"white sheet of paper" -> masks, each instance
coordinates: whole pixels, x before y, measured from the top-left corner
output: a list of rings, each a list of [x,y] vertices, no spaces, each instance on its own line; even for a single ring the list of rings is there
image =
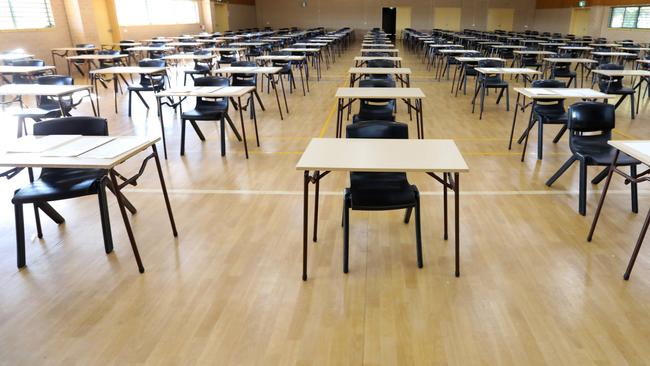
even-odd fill
[[[81,135],[58,135],[38,136],[29,135],[20,138],[9,146],[6,151],[9,153],[38,153],[59,147],[81,137]]]
[[[41,156],[68,157],[75,157],[87,152],[111,141],[116,138],[109,136],[82,136],[82,137],[69,142],[56,148],[44,151]]]
[[[129,136],[125,137],[117,137],[111,141],[95,148],[81,155],[85,158],[89,158],[108,159],[115,158],[144,144],[149,140],[145,137],[135,136]]]

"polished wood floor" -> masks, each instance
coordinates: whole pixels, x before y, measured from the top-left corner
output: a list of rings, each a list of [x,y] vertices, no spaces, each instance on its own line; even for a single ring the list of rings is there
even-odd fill
[[[404,225],[401,212],[353,212],[351,219],[351,251],[350,274],[342,274],[341,200],[348,176],[334,172],[323,181],[319,243],[310,245],[310,281],[301,281],[302,172],[295,171],[295,163],[311,137],[334,135],[335,89],[347,83],[347,70],[360,47],[355,45],[323,73],[322,81],[312,80],[310,93],[304,98],[300,92],[289,95],[290,116],[281,122],[271,93],[262,95],[268,111],[259,113],[261,148],[253,147],[249,161],[244,158],[243,147],[229,131],[226,158],[220,157],[217,124],[208,122],[200,124],[208,138],[202,144],[190,129],[185,157],[179,156],[180,123],[171,110],[165,110],[169,157],[163,164],[180,235],[173,239],[154,170],[150,167],[140,183],[126,193],[140,211],[131,218],[147,273],[138,273],[114,198],[110,199],[115,251],[109,255],[104,254],[96,198],[89,197],[52,204],[67,218],[63,226],[44,219],[44,239],[36,238],[32,215],[27,215],[27,269],[16,270],[12,192],[28,180],[24,174],[0,185],[0,364],[15,365],[195,364],[216,365],[391,365],[395,364],[510,365],[642,365],[650,358],[650,250],[643,248],[629,283],[621,278],[647,209],[649,188],[641,186],[639,215],[631,214],[628,187],[615,181],[593,243],[585,240],[601,187],[590,187],[587,217],[577,214],[577,166],[548,188],[543,183],[569,156],[566,138],[552,145],[555,127],[546,128],[544,161],[535,157],[536,133],[532,133],[529,153],[524,163],[519,160],[521,145],[506,149],[512,115],[490,95],[483,120],[471,113],[470,96],[452,97],[450,81],[436,82],[417,56],[404,52],[404,66],[413,68],[412,83],[426,93],[424,114],[427,138],[455,138],[472,171],[461,176],[461,278],[453,277],[453,240],[442,241],[442,199],[440,186],[420,174],[408,176],[423,192],[424,269],[416,268],[414,224]],[[111,90],[100,90],[102,115],[108,118],[112,134],[160,134],[155,110],[147,112],[136,99],[133,118],[126,117],[126,97],[120,97],[120,113],[113,113]],[[616,139],[650,139],[650,104],[646,101],[637,120],[630,121],[627,102],[617,113]],[[2,116],[3,142],[15,134],[15,122],[6,111]],[[121,169],[125,174],[138,168],[135,160]],[[400,104],[398,120],[407,121],[406,109]],[[90,111],[86,102],[76,114]],[[253,124],[247,123],[250,143]],[[524,123],[521,117],[517,130],[521,133]]]

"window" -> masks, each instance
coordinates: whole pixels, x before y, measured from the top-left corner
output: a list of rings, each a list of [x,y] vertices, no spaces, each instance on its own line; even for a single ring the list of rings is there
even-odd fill
[[[611,8],[609,27],[614,28],[641,29],[650,29],[650,6],[634,6],[632,7],[615,7]]]
[[[54,21],[51,8],[50,0],[0,0],[0,30],[28,29],[51,28],[54,26]]]
[[[115,0],[118,20],[121,26],[147,25],[180,24],[192,24],[199,23],[199,12],[197,0]]]

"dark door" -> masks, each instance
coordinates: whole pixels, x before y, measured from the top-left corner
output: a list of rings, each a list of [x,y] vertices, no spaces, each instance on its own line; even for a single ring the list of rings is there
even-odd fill
[[[382,10],[382,28],[384,32],[388,34],[391,39],[393,39],[396,31],[396,7],[383,7]]]

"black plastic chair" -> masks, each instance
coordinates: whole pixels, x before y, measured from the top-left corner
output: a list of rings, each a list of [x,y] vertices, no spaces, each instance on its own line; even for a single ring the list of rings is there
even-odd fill
[[[565,78],[569,80],[565,84],[570,86],[573,81],[574,83],[574,87],[577,87],[577,73],[571,69],[571,63],[560,62],[552,63],[550,78],[552,79]],[[576,57],[577,56],[574,54],[562,56],[565,57]]]
[[[194,81],[195,79],[195,75],[209,76],[212,68],[212,63],[210,59],[206,60],[195,60],[193,69],[185,70],[184,73],[184,86],[187,82],[187,78],[188,74]],[[203,56],[208,56],[212,54],[212,51],[201,50],[193,52],[194,55]]]
[[[95,45],[93,44],[75,44],[75,47],[80,48],[86,48],[89,50],[80,50],[76,51],[77,56],[78,55],[86,55],[95,54],[95,49],[94,51]],[[72,64],[79,72],[82,76],[85,76],[82,66],[85,62],[84,60],[74,60],[73,59]]]
[[[219,51],[219,58],[217,62],[219,67],[223,65],[230,65],[235,62],[237,62],[238,56],[238,52],[234,49],[231,51]]]
[[[623,86],[623,76],[608,77],[603,75],[598,75],[598,83],[600,91],[607,94],[615,95],[619,95],[621,96],[615,105],[615,109],[619,107],[628,95],[630,98],[630,106],[631,118],[635,119],[635,89]],[[624,66],[616,64],[604,64],[599,67],[600,70],[624,70]]]
[[[13,75],[12,80],[13,84],[31,84],[35,82],[35,78],[40,75],[44,75],[44,71],[43,73],[30,75],[25,75],[17,74]],[[11,62],[11,66],[23,66],[40,67],[44,66],[44,61],[39,59],[29,59],[27,60],[19,60]]]
[[[149,91],[152,92],[158,92],[165,89],[165,75],[157,75],[141,74],[139,84],[133,84],[128,86],[128,116],[132,116],[132,93],[136,94],[148,110],[149,107],[141,93]],[[141,67],[165,67],[165,61],[156,59],[147,59],[139,61],[138,65]]]
[[[367,61],[367,68],[394,68],[395,64],[393,61],[381,59],[375,59]],[[372,79],[389,80],[393,80],[391,75],[385,74],[370,74],[368,78]]]
[[[360,99],[359,113],[353,116],[353,123],[376,120],[389,121],[394,121],[395,119],[394,113],[396,105],[395,99]],[[395,87],[395,82],[390,79],[366,79],[359,82],[359,87]]]
[[[466,96],[467,89],[467,85],[468,77],[472,76],[472,77],[476,78],[478,76],[478,72],[474,69],[479,65],[478,61],[469,61],[464,63],[462,76],[463,88],[463,92]],[[475,57],[474,53],[468,53],[463,55],[465,57]],[[458,88],[460,90],[460,82]]]
[[[24,216],[23,211],[23,205],[44,203],[96,194],[98,196],[105,252],[109,253],[113,250],[113,246],[108,208],[106,197],[106,187],[110,185],[106,170],[94,169],[62,169],[44,168],[37,180],[15,191],[12,201],[15,211],[17,258],[17,265],[19,269],[26,265]],[[34,135],[51,135],[76,134],[98,136],[108,136],[107,120],[93,117],[70,117],[68,118],[54,119],[34,124]],[[40,221],[36,224],[40,228]]]
[[[610,166],[615,155],[616,149],[607,143],[611,138],[615,123],[615,109],[613,105],[595,102],[580,102],[570,106],[568,112],[568,119],[567,126],[570,132],[569,143],[572,155],[562,166],[545,184],[550,187],[576,160],[580,163],[579,200],[579,213],[584,216],[586,212],[587,166]],[[630,166],[630,175],[636,178],[639,161],[624,154],[620,154],[616,166]],[[637,183],[631,182],[631,189],[632,211],[638,213]],[[601,180],[597,177],[592,183],[596,184]]]
[[[290,93],[292,93],[293,88],[296,88],[295,80],[292,68],[293,64],[292,60],[273,60],[272,63],[273,67],[282,67],[278,75],[286,75],[288,79],[290,89]],[[275,51],[271,53],[271,55],[282,56],[290,56],[292,52],[288,51]]]
[[[543,128],[545,124],[561,125],[562,126],[555,137],[552,143],[557,143],[561,138],[567,129],[566,125],[568,117],[564,105],[564,99],[546,99],[533,102],[535,103],[532,111],[532,118],[531,122],[519,139],[518,142],[526,141],[522,154],[522,162],[526,152],[526,146],[530,132],[536,123],[538,124],[538,134],[537,157],[540,161],[543,157]],[[558,80],[536,80],[532,82],[531,87],[536,88],[566,88],[566,84]]]
[[[484,107],[484,100],[486,92],[490,89],[500,90],[500,93],[496,100],[496,104],[499,104],[502,97],[505,91],[506,97],[506,103],[507,111],[509,111],[509,84],[503,79],[502,75],[492,75],[481,73],[478,74],[478,81],[479,87],[475,92],[473,103],[472,113],[474,112],[475,102],[478,93],[481,92],[480,101],[480,118],[481,120]],[[479,60],[479,68],[499,68],[504,67],[504,62],[502,61],[487,59],[489,60]]]
[[[229,103],[228,98],[209,98],[197,97],[194,109],[187,111],[183,111],[181,115],[181,142],[180,155],[184,155],[185,151],[185,138],[186,124],[188,120],[202,142],[205,138],[195,121],[220,121],[221,155],[225,157],[225,121],[226,119],[239,141],[242,140],[228,113],[228,109]],[[229,86],[229,79],[225,78],[209,76],[197,78],[193,81],[195,86]]]
[[[50,96],[36,96],[36,108],[27,108],[19,111],[15,115],[18,119],[18,127],[17,136],[20,137],[24,134],[27,134],[25,119],[29,118],[39,123],[42,119],[69,116],[69,112],[79,103],[75,104],[70,96],[62,98],[60,104],[58,99]],[[37,78],[36,82],[40,85],[73,85],[74,81],[72,77],[61,75],[48,75]]]
[[[418,268],[423,268],[420,217],[420,195],[417,187],[408,182],[406,173],[400,172],[350,172],[350,187],[345,189],[344,196],[343,221],[343,272],[348,274],[349,250],[349,209],[355,210],[372,211],[406,209],[404,222],[408,224],[413,208],[415,212],[416,248]],[[408,125],[403,123],[386,121],[366,121],[346,126],[346,138],[375,138],[408,139]]]
[[[244,86],[255,87],[256,89],[252,90],[254,95],[263,111],[265,109],[261,99],[257,91],[257,79],[257,74],[252,73],[250,74],[232,74],[232,86]],[[256,63],[251,61],[238,61],[231,64],[232,67],[257,67]],[[246,109],[247,105],[243,108]],[[272,77],[271,75],[268,77]]]

